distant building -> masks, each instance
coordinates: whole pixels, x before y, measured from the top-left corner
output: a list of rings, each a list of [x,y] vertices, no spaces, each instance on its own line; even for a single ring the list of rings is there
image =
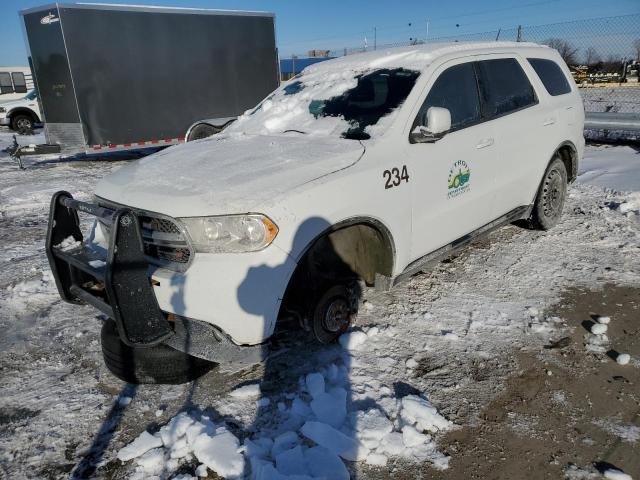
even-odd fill
[[[310,65],[333,58],[334,57],[323,56],[321,57],[299,58],[295,57],[280,59],[280,69],[281,81],[285,81],[290,79],[299,73],[305,68]]]

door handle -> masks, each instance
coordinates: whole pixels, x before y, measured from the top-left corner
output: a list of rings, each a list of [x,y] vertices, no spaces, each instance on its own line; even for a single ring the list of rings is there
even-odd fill
[[[494,139],[492,138],[488,138],[480,141],[476,146],[477,149],[480,149],[491,146],[494,144]]]
[[[545,119],[543,123],[543,126],[546,126],[555,124],[556,120],[555,118],[551,117],[546,119]]]

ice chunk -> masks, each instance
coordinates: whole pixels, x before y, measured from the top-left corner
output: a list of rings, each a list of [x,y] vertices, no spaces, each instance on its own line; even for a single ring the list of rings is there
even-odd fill
[[[385,455],[378,453],[370,453],[365,460],[366,463],[370,465],[379,466],[385,466],[387,463],[388,459]]]
[[[384,436],[393,430],[393,423],[379,410],[374,408],[367,411],[358,411],[354,416],[352,420],[353,425],[357,433],[357,437],[367,448],[372,449],[376,448]]]
[[[625,473],[620,470],[612,468],[607,468],[603,473],[604,478],[611,480],[632,480],[632,479],[631,475]]]
[[[418,430],[425,431],[425,430],[433,432],[451,428],[453,424],[438,413],[437,409],[429,402],[425,399],[416,395],[408,395],[401,399],[402,408],[401,417],[411,425],[416,425]]]
[[[163,445],[161,438],[152,435],[146,431],[144,431],[132,442],[120,450],[117,455],[117,458],[124,462],[140,456],[150,450],[159,447]]]
[[[406,362],[405,365],[406,363],[407,368],[412,369],[416,368],[418,366],[418,362],[413,358],[409,358]]]
[[[311,410],[308,404],[299,398],[295,398],[292,403],[291,413],[299,416],[303,418],[307,418],[311,414]]]
[[[294,447],[299,444],[299,438],[298,433],[291,431],[278,435],[274,440],[273,445],[271,448],[271,455],[274,459],[281,453]]]
[[[260,387],[258,383],[253,384],[245,385],[234,390],[228,394],[233,397],[242,399],[255,397],[260,395]]]
[[[317,446],[309,449],[304,452],[304,457],[311,475],[317,478],[324,478],[334,480],[349,480],[349,473],[341,459],[337,455],[326,448],[321,446]]]
[[[231,479],[242,477],[244,470],[245,462],[244,457],[239,451],[239,442],[237,438],[225,428],[219,428],[213,437],[206,433],[200,434],[195,440],[193,447],[193,452],[198,460],[220,476]]]
[[[419,432],[411,425],[405,425],[402,429],[403,440],[405,447],[414,447],[421,444],[426,443],[430,438],[429,436]]]
[[[330,425],[336,428],[340,427],[344,422],[346,415],[346,401],[347,391],[340,387],[332,389],[330,393],[321,393],[312,400],[311,405],[311,409],[319,421]]]
[[[367,334],[361,331],[353,331],[344,334],[339,337],[339,342],[344,349],[349,350],[356,350],[368,339]]]
[[[146,452],[146,453],[137,459],[137,464],[142,467],[147,475],[156,475],[160,473],[164,470],[165,464],[164,448],[156,448]]]
[[[189,427],[195,422],[186,412],[182,412],[171,419],[171,421],[160,429],[160,436],[165,447],[170,448],[174,442],[184,435]]]
[[[276,457],[276,467],[279,472],[286,475],[305,475],[308,473],[306,463],[304,459],[302,449],[300,445],[280,453]]]
[[[311,373],[306,376],[306,384],[307,390],[312,397],[314,398],[321,394],[325,392],[325,381],[323,376],[319,373]]]
[[[625,365],[629,363],[631,358],[629,354],[623,353],[619,353],[616,358],[616,362],[621,365]]]
[[[599,335],[603,334],[607,331],[608,327],[606,324],[596,323],[592,325],[590,329],[591,333],[595,335]]]
[[[395,432],[390,432],[382,439],[381,444],[378,450],[380,450],[394,456],[402,454],[405,449],[405,447],[402,434]]]
[[[609,324],[611,320],[609,316],[597,316],[596,319],[597,322],[601,324]]]
[[[207,477],[208,475],[208,469],[206,465],[205,464],[201,464],[196,468],[195,473],[197,477]]]
[[[301,428],[301,433],[319,445],[328,449],[346,460],[357,461],[365,459],[369,452],[369,450],[357,440],[349,437],[329,425],[323,423],[312,421],[307,421]]]

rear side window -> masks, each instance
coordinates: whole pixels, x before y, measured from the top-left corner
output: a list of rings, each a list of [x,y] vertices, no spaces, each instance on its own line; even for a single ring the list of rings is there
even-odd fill
[[[535,92],[528,78],[517,60],[513,58],[487,60],[478,62],[479,83],[483,102],[483,116],[488,119],[499,116],[537,104]]]
[[[16,93],[27,93],[27,89],[26,85],[25,76],[22,72],[11,72],[14,88]]]
[[[448,109],[451,115],[452,130],[458,130],[480,121],[481,113],[478,89],[473,63],[466,63],[450,67],[437,78],[422,107],[418,119],[422,118],[424,113],[431,107],[442,107]]]
[[[0,94],[14,93],[11,77],[9,72],[0,72]]]
[[[571,88],[569,82],[558,64],[551,60],[534,58],[529,58],[527,59],[541,80],[547,91],[550,95],[555,96],[562,95],[570,92]]]

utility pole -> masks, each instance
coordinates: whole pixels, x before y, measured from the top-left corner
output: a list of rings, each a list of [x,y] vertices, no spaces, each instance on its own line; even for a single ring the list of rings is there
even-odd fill
[[[377,28],[378,27],[374,26],[374,50],[378,49],[377,48]]]
[[[516,41],[519,42],[523,41],[522,40],[522,29],[521,25],[519,25],[517,31],[517,37]]]
[[[425,43],[429,42],[428,41],[429,35],[429,29],[430,23],[428,19],[427,18],[426,25],[426,34]]]

